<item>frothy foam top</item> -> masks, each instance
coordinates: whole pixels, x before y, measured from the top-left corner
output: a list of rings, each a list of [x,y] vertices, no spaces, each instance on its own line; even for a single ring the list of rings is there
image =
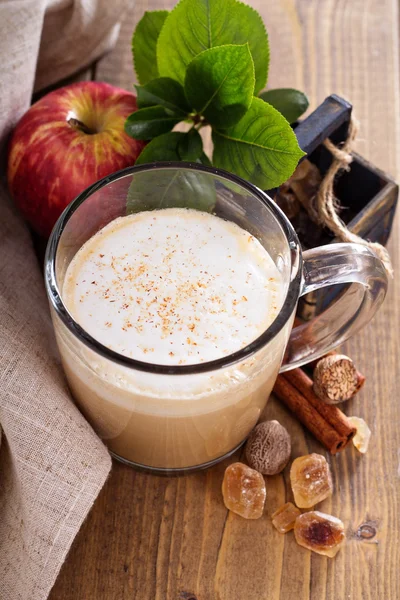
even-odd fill
[[[237,225],[210,214],[190,209],[172,208],[135,214],[114,220],[95,235],[80,249],[68,267],[63,288],[63,299],[73,318],[92,336],[106,346],[123,355],[150,363],[173,365],[193,364],[220,358],[242,348],[258,337],[274,320],[281,306],[283,293],[281,276],[269,254],[255,238]]]

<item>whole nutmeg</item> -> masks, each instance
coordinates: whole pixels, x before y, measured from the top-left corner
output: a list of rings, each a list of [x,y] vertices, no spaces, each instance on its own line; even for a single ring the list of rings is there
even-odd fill
[[[358,372],[352,360],[344,355],[335,354],[324,357],[318,361],[313,374],[313,389],[317,396],[326,403],[331,404],[339,403],[347,400],[351,398],[360,390],[364,383],[365,377]]]
[[[257,425],[251,433],[246,444],[246,458],[250,466],[261,473],[267,475],[274,475],[280,473],[285,467],[289,461],[291,450],[291,442],[290,437],[286,429],[276,420],[262,422]]]

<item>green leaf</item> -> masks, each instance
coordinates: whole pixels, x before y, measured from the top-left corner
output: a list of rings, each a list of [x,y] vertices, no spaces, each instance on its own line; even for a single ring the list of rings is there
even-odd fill
[[[176,113],[182,113],[182,118],[190,112],[190,107],[187,101],[183,87],[176,81],[167,77],[154,79],[143,86],[135,85],[137,92],[137,103],[139,108],[143,108],[158,105],[160,105]]]
[[[254,65],[248,44],[220,46],[206,50],[194,58],[188,66],[185,79],[185,92],[188,100],[192,107],[205,117],[210,124],[223,128],[230,127],[240,120],[251,104],[254,90]]]
[[[260,94],[260,98],[274,107],[287,119],[289,123],[294,123],[307,110],[309,103],[307,96],[303,92],[289,88],[279,88],[277,89],[268,90]]]
[[[203,172],[169,168],[164,170],[152,170],[140,172],[134,175],[128,192],[127,203],[127,214],[137,213],[141,211],[175,207],[182,208],[190,208],[212,213],[215,206],[216,200],[215,181],[208,175]]]
[[[153,162],[158,162],[177,161],[181,160],[178,150],[178,144],[184,138],[185,134],[181,132],[171,132],[159,136],[154,139],[148,144],[144,148],[134,164],[141,164]]]
[[[137,25],[132,38],[132,50],[135,70],[139,81],[142,85],[155,78],[158,77],[158,73],[156,51],[158,37],[169,12],[165,10],[146,12]]]
[[[299,148],[296,136],[287,121],[275,108],[258,98],[254,98],[250,108],[243,118],[234,126],[223,131],[213,131],[214,152],[213,157],[213,165],[230,171],[250,181],[261,188],[268,189],[278,186],[291,176],[304,152]]]
[[[195,161],[201,157],[203,150],[203,146],[202,139],[199,133],[196,129],[192,128],[189,132],[185,133],[178,143],[177,147],[179,156],[181,160],[186,161]]]
[[[195,56],[207,49],[223,45],[233,44],[240,45],[249,43],[255,69],[255,91],[256,95],[266,84],[269,61],[269,50],[268,39],[263,21],[258,13],[251,7],[235,0],[181,0],[168,16],[161,32],[157,45],[157,58],[160,75],[173,78],[183,84],[187,67]]]
[[[152,107],[144,108],[136,111],[130,115],[125,122],[125,132],[130,136],[139,140],[149,140],[167,132],[171,130],[176,124],[180,122],[181,118],[168,113],[166,109],[160,106],[154,106]]]

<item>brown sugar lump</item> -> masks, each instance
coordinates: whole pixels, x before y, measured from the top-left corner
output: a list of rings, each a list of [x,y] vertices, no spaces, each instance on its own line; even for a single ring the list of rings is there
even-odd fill
[[[230,465],[225,471],[222,487],[223,498],[225,505],[228,509],[246,519],[257,519],[261,517],[263,513],[266,496],[266,488],[263,476],[258,472],[243,463],[238,462]]]
[[[295,459],[292,464],[290,472],[290,479],[296,505],[301,508],[310,508],[323,500],[332,494],[333,486],[329,465],[324,456],[315,453],[303,456]]]
[[[319,554],[333,558],[343,545],[345,540],[344,526],[341,520],[333,516],[316,511],[309,511],[297,517],[294,528],[294,534],[297,543],[302,546]]]
[[[287,502],[272,514],[272,523],[277,530],[281,533],[286,533],[294,528],[295,522],[297,518],[301,513],[299,509],[291,502]]]

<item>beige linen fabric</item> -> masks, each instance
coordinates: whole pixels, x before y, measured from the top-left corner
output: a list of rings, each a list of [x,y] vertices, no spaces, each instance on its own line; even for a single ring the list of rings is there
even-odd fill
[[[42,277],[27,229],[8,199],[4,181],[0,182],[0,424],[2,429],[0,447],[0,600],[45,600],[53,584],[73,540],[102,486],[112,464],[106,449],[74,406],[68,392],[55,346]],[[0,0],[0,152],[4,149],[7,135],[29,105],[33,88],[41,88],[69,75],[103,53],[116,39],[123,0]]]

